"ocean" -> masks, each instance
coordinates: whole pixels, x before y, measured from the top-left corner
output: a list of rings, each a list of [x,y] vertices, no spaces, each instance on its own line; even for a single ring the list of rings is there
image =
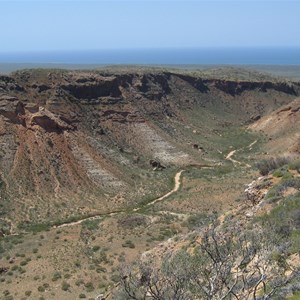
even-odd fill
[[[85,69],[91,69],[114,66],[137,65],[159,67],[165,67],[189,69],[202,69],[213,68],[223,66],[235,66],[253,69],[273,75],[287,77],[300,80],[300,48],[217,48],[203,49],[160,49],[106,50],[74,51],[31,52],[0,53],[0,74],[8,74],[11,72],[22,69],[36,68]]]
[[[258,65],[300,65],[300,48],[280,48],[212,48],[190,49],[132,49],[76,51],[28,52],[0,53],[0,63],[10,64],[8,63],[45,64],[84,64],[103,65],[126,64],[159,65],[180,65],[219,64],[240,65],[244,64],[249,65],[253,64]]]

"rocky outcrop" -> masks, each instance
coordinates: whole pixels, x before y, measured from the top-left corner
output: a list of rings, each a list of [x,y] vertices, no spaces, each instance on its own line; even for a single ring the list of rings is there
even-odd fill
[[[171,92],[171,89],[169,83],[170,74],[168,73],[164,73],[162,74],[146,74],[141,77],[140,82],[136,86],[139,92],[140,92],[147,98],[153,100],[159,100]]]
[[[18,84],[16,82],[13,77],[8,76],[0,75],[0,92],[3,91],[16,91],[20,92],[24,91],[24,88]]]
[[[4,116],[6,119],[13,123],[17,123],[20,124],[24,122],[20,116],[25,114],[24,113],[24,106],[22,102],[18,100],[19,99],[13,96],[3,95],[1,96],[0,97],[0,115]]]
[[[206,93],[210,90],[209,89],[208,85],[204,82],[202,78],[192,77],[192,76],[176,74],[175,76],[181,78],[181,79],[186,81],[191,85],[202,93]]]
[[[64,130],[72,130],[75,128],[74,127],[68,124],[52,113],[46,109],[40,107],[38,112],[34,113],[30,116],[29,123],[28,121],[30,127],[38,126],[42,127],[45,131],[49,132],[53,131],[57,132],[61,132]]]
[[[151,160],[149,161],[150,165],[155,169],[153,170],[162,170],[166,168],[166,167],[159,162],[160,161],[155,160]]]
[[[145,120],[143,117],[139,116],[139,114],[135,112],[126,111],[106,110],[100,113],[101,118],[103,121],[107,121],[110,120],[114,122],[127,123],[136,123],[145,122]]]
[[[241,95],[243,92],[248,91],[256,90],[260,92],[265,92],[268,90],[273,90],[285,93],[291,95],[296,95],[296,92],[293,86],[286,83],[273,82],[267,81],[262,82],[248,81],[240,81],[218,80],[204,80],[204,83],[208,84],[208,86],[213,86],[222,91],[233,96],[237,95]]]
[[[75,82],[68,83],[61,86],[62,89],[67,91],[73,96],[78,99],[83,99],[87,100],[96,99],[100,97],[121,97],[121,92],[119,88],[118,81],[116,77],[104,77],[100,76],[94,76],[86,78],[83,77],[75,78]]]

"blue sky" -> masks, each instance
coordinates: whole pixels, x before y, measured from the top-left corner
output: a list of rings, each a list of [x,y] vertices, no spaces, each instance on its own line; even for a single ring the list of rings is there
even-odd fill
[[[300,9],[300,1],[264,1],[252,0],[229,1],[225,0],[217,1],[206,1],[202,0],[186,1],[159,0],[145,1],[127,1],[79,0],[53,1],[49,0],[27,1],[0,0],[0,52],[29,51],[109,49],[131,48],[208,47],[271,47],[275,46],[288,47],[300,47],[300,27],[299,23]]]

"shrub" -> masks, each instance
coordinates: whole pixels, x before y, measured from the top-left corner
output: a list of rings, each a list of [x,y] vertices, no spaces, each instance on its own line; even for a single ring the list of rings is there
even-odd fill
[[[76,260],[78,261],[74,261],[76,262],[74,263],[76,267],[80,268],[81,266],[81,265],[80,261]]]
[[[134,243],[130,240],[126,240],[125,243],[122,244],[122,247],[135,248],[135,247]]]
[[[214,215],[209,215],[204,213],[200,213],[198,214],[194,214],[188,217],[188,218],[185,223],[188,228],[192,230],[193,229],[200,228],[205,226],[214,220],[217,217]]]
[[[56,272],[53,274],[52,281],[56,281],[62,277],[60,272]]]
[[[87,220],[83,222],[82,221],[82,226],[83,228],[88,230],[91,231],[99,229],[99,225],[100,221],[99,219],[94,219],[96,220]]]
[[[44,286],[39,286],[38,289],[39,292],[45,292],[45,290]]]
[[[76,280],[75,285],[78,286],[79,286],[85,282],[81,279],[77,279],[79,280]]]
[[[289,164],[289,168],[292,170],[296,170],[299,174],[300,172],[300,160],[293,162]]]
[[[68,282],[63,281],[62,284],[62,290],[64,291],[68,291],[70,287],[70,284],[66,283]]]
[[[94,287],[92,282],[88,282],[84,285],[85,287],[87,292],[91,292],[94,291],[95,288]]]
[[[95,252],[99,250],[100,248],[100,246],[96,245],[97,246],[93,246],[92,250],[94,251],[92,252]]]
[[[270,171],[277,169],[291,162],[291,158],[287,157],[276,157],[278,158],[274,158],[266,159],[262,160],[256,163],[256,167],[257,167],[261,175],[264,176],[268,174],[269,174]]]

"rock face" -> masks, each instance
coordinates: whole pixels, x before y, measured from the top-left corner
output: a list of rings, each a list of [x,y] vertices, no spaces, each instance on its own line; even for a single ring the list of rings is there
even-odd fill
[[[300,135],[299,131],[300,113],[300,98],[296,98],[296,99],[288,104],[281,107],[270,114],[259,119],[248,127],[255,131],[261,131],[268,135],[269,139],[268,152],[272,153],[276,151],[285,153],[286,151],[294,153],[300,154]]]
[[[74,126],[69,125],[58,117],[46,109],[42,107],[40,107],[38,112],[32,113],[28,122],[30,126],[38,126],[49,132],[51,131],[62,132],[65,130],[73,130]]]
[[[22,102],[18,100],[18,98],[11,96],[6,95],[2,95],[1,97],[0,95],[0,114],[14,123],[21,123],[21,118],[20,120],[19,116],[24,115],[24,106]]]
[[[153,172],[153,168],[174,167],[195,164],[215,150],[207,138],[207,134],[216,135],[225,123],[237,127],[249,121],[251,117],[259,115],[263,121],[265,115],[280,104],[288,104],[298,92],[299,86],[275,82],[230,81],[204,78],[178,73],[154,71],[148,72],[98,72],[38,70],[34,71],[19,71],[10,76],[0,76],[0,174],[1,182],[0,195],[7,200],[4,205],[5,214],[22,221],[33,215],[38,216],[38,221],[55,217],[63,211],[68,211],[72,214],[81,213],[79,206],[83,209],[107,211],[117,208],[132,199],[139,198],[152,191],[154,183],[159,188],[163,188],[162,176],[165,172]],[[189,133],[197,132],[197,136],[203,137],[199,148],[199,141],[191,140]],[[297,114],[299,108],[293,105],[283,113]],[[204,154],[190,149],[192,143],[195,150],[206,149]],[[142,173],[148,174],[148,178],[155,178],[145,180]],[[59,210],[60,205],[68,208]]]

